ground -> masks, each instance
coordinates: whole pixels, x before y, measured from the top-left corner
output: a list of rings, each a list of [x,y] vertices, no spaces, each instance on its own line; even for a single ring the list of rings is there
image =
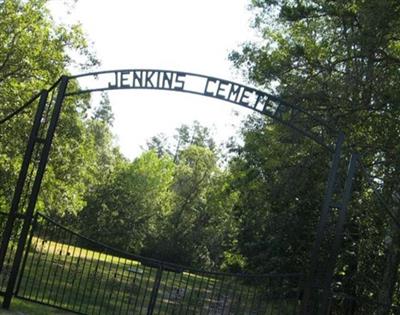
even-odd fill
[[[17,299],[13,299],[12,304],[10,310],[5,310],[0,308],[0,315],[56,315],[67,315],[72,313],[67,312],[59,310],[49,307],[34,303],[31,303]]]

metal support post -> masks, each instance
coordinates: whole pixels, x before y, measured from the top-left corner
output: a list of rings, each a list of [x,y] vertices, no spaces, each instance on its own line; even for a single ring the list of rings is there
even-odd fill
[[[151,295],[150,301],[148,306],[147,315],[152,315],[154,311],[154,309],[157,299],[158,292],[161,280],[163,269],[163,265],[161,264],[158,269],[157,272],[154,282],[154,283]]]
[[[337,139],[331,167],[329,173],[327,185],[325,193],[319,222],[316,233],[316,238],[311,254],[311,259],[310,268],[304,289],[301,310],[301,315],[308,315],[312,314],[310,311],[312,300],[311,298],[312,292],[316,283],[317,270],[319,262],[319,254],[322,241],[329,215],[329,211],[332,203],[332,198],[334,194],[335,186],[338,172],[342,146],[344,141],[344,133],[341,132]]]
[[[30,235],[28,241],[27,248],[26,248],[24,257],[22,263],[21,269],[15,291],[15,296],[18,296],[19,288],[20,288],[26,264],[32,244],[33,236],[38,224],[38,212],[36,212],[33,218],[32,225],[32,227],[30,231]]]
[[[332,294],[331,290],[331,286],[334,274],[334,270],[336,265],[339,252],[343,238],[343,234],[344,228],[346,222],[348,210],[348,204],[350,200],[351,196],[352,185],[354,180],[354,176],[356,171],[356,166],[358,158],[358,154],[352,154],[349,165],[345,182],[345,185],[340,204],[338,205],[339,211],[339,215],[338,220],[336,224],[335,231],[335,236],[332,247],[331,254],[326,273],[326,277],[324,282],[323,293],[319,315],[326,315],[329,309],[328,305]]]
[[[12,233],[15,221],[17,217],[21,198],[24,188],[30,163],[31,163],[33,153],[41,123],[42,118],[46,104],[48,93],[47,91],[41,91],[40,98],[38,108],[37,108],[31,132],[29,138],[23,161],[22,163],[12,201],[5,228],[3,232],[2,237],[0,251],[0,272],[1,274],[9,243]]]
[[[45,140],[42,150],[39,164],[26,212],[24,221],[17,248],[13,264],[7,286],[3,302],[3,308],[8,309],[10,305],[21,262],[23,255],[24,249],[35,208],[43,177],[47,163],[50,150],[55,131],[57,126],[68,82],[68,77],[64,76],[61,80],[58,89],[57,97],[55,102]]]

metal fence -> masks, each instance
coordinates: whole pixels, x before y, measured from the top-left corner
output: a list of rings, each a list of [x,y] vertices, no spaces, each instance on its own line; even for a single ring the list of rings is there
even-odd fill
[[[9,278],[17,246],[19,236],[23,221],[19,216],[16,221],[12,233],[9,247],[8,248],[4,262],[3,268],[0,274],[0,294],[4,294]],[[7,216],[5,213],[0,212],[0,236],[3,232],[5,227]]]
[[[377,301],[375,296],[367,297],[355,296],[347,294],[343,292],[333,292],[327,303],[327,307],[323,307],[321,304],[323,291],[315,290],[312,299],[315,303],[312,304],[313,308],[309,309],[307,315],[383,315],[400,315],[400,306],[383,304],[378,302]],[[320,312],[323,308],[324,312]]]
[[[37,213],[33,220],[14,296],[23,299],[82,314],[238,314],[258,314],[262,315],[299,314],[302,295],[302,274],[294,274],[244,275],[202,271],[126,253],[86,238],[60,225],[44,215]],[[355,297],[338,288],[329,301],[328,315],[400,315],[400,306],[379,304],[376,300],[376,295],[360,294]],[[0,294],[4,294],[14,257],[16,245],[22,224],[22,217],[18,217],[0,278]],[[320,294],[316,292],[312,299],[316,301],[310,314],[319,314]],[[365,281],[356,281],[354,285],[358,291],[373,292],[370,288],[365,286]],[[0,233],[3,229],[7,215],[0,212]],[[396,290],[396,301],[400,300],[399,281]],[[364,269],[365,279],[369,276]],[[334,283],[340,283],[340,277]]]
[[[294,314],[299,313],[299,291],[302,275],[295,274],[243,275],[201,271],[130,254],[90,240],[60,225],[43,215],[35,214],[15,293],[16,297],[82,314],[239,314],[261,314],[265,315]],[[4,293],[5,282],[1,282],[1,289]]]
[[[378,314],[395,315],[400,315],[400,307],[393,305],[386,305],[375,302],[367,299],[355,298],[354,297],[342,294],[335,294],[331,300],[330,309],[330,315],[370,315]]]

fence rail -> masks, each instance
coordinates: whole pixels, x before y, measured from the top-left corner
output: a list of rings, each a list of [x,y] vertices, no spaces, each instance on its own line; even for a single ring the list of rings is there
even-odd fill
[[[339,293],[333,294],[330,307],[330,315],[360,315],[375,314],[396,315],[400,315],[400,306],[392,305],[387,305],[378,303],[369,299],[357,298],[345,294]]]
[[[299,310],[299,292],[302,274],[245,275],[203,271],[130,254],[90,240],[58,224],[42,214],[35,214],[15,293],[16,297],[35,302],[82,314],[242,314],[297,314]],[[0,290],[4,292],[6,282],[1,282]]]
[[[17,246],[18,239],[22,226],[23,221],[21,217],[17,217],[11,236],[10,242],[4,261],[3,269],[0,273],[0,295],[4,295],[6,289],[10,274]],[[2,235],[6,224],[7,214],[0,212],[0,235]]]
[[[61,225],[38,212],[34,218],[14,295],[18,298],[55,307],[80,314],[223,314],[295,315],[299,313],[302,294],[301,290],[303,278],[301,274],[277,274],[257,275],[210,272],[168,263],[128,253],[91,240]],[[329,315],[396,315],[400,314],[400,306],[379,304],[372,298],[357,298],[336,291],[329,302]],[[0,276],[0,295],[4,294],[12,264],[16,245],[22,224],[22,216],[18,216],[3,270]],[[4,229],[6,214],[0,212],[0,232]],[[319,310],[310,310],[317,315]],[[314,299],[319,300],[317,291]]]

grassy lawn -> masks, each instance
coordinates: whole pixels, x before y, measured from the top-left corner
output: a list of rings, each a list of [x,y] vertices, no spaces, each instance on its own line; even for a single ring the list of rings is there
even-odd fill
[[[18,296],[67,309],[88,314],[146,314],[148,306],[151,302],[152,291],[159,282],[157,297],[154,306],[154,314],[196,314],[217,312],[222,309],[229,310],[229,314],[245,315],[250,314],[293,314],[298,302],[295,298],[276,299],[281,289],[279,280],[269,279],[271,288],[278,291],[270,293],[276,298],[266,299],[265,291],[256,286],[246,284],[235,277],[223,275],[209,275],[201,273],[179,272],[165,270],[161,273],[154,266],[143,264],[136,260],[124,258],[63,243],[46,240],[39,236],[33,238],[31,248],[27,258]],[[18,299],[13,299],[12,312],[3,314],[69,314],[62,311],[44,307],[38,304],[25,302]]]
[[[12,304],[10,310],[6,310],[0,309],[0,315],[20,315],[24,314],[29,315],[63,315],[74,314],[72,313],[63,311],[50,307],[45,306],[35,303],[25,301],[18,299],[13,299]],[[0,302],[2,302],[2,299],[0,299]]]

